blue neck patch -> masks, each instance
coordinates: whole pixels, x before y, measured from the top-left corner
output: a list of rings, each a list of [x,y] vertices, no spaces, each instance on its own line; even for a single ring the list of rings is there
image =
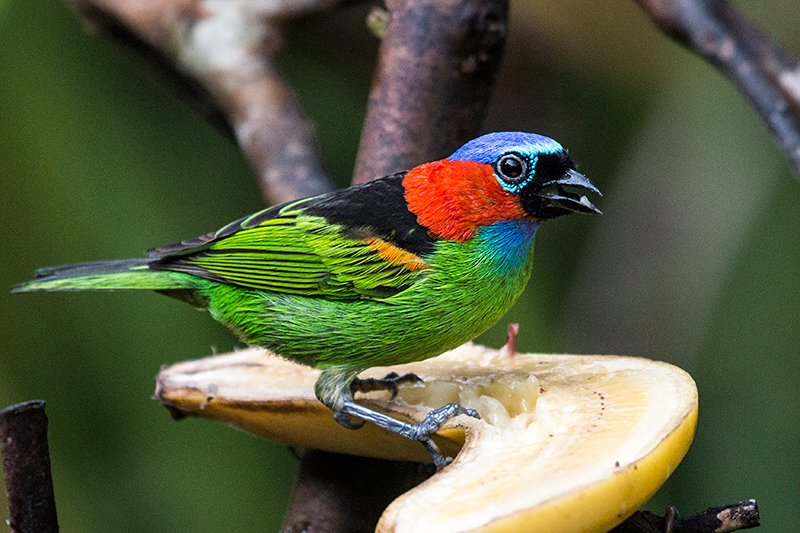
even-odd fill
[[[525,219],[506,221],[479,228],[475,238],[479,240],[482,245],[486,247],[485,252],[491,259],[497,269],[503,272],[510,273],[526,266],[530,258],[536,232],[541,222]]]
[[[540,135],[522,132],[497,132],[484,135],[468,142],[451,155],[448,160],[470,161],[488,164],[495,162],[502,154],[509,152],[517,152],[526,156],[534,161],[537,155],[541,153],[556,153],[565,149],[555,140]]]

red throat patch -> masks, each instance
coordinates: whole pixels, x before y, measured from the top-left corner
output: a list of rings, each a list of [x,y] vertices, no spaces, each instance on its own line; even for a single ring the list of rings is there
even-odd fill
[[[419,223],[430,230],[435,236],[449,240],[461,242],[471,239],[478,226],[487,226],[500,221],[520,219],[526,217],[518,198],[502,188],[494,176],[492,167],[487,164],[468,161],[452,161],[445,159],[418,166],[407,173],[403,181],[408,209],[415,214]]]

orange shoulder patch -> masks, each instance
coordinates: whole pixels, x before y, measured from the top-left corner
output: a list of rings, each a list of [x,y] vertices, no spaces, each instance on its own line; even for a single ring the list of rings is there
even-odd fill
[[[382,259],[393,265],[400,266],[412,271],[429,269],[429,267],[419,256],[397,247],[377,237],[374,237],[366,241],[371,250],[375,250]]]

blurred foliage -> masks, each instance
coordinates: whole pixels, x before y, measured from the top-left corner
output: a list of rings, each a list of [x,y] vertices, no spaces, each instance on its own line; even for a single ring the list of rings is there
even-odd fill
[[[660,34],[633,3],[511,1],[511,33],[485,130],[517,129],[549,134],[568,146],[584,172],[603,190],[603,217],[571,217],[546,225],[539,234],[534,277],[526,293],[503,322],[478,339],[495,347],[503,342],[507,320],[521,322],[520,347],[525,351],[629,354],[666,360],[686,368],[697,379],[702,403],[697,438],[684,463],[647,507],[657,512],[674,503],[684,515],[712,505],[757,497],[767,532],[795,530],[794,505],[800,494],[800,335],[800,186],[753,111],[719,73]],[[0,215],[5,244],[0,259],[0,406],[40,397],[48,401],[53,469],[60,523],[63,531],[270,531],[278,528],[298,464],[284,447],[196,419],[176,423],[150,398],[158,366],[234,348],[238,341],[207,316],[174,301],[150,294],[112,293],[8,295],[10,285],[29,278],[35,267],[72,262],[137,256],[147,248],[207,232],[262,206],[254,178],[234,143],[198,117],[136,58],[104,38],[87,34],[73,13],[57,0],[0,0],[0,182],[5,200]],[[315,124],[325,161],[338,183],[347,183],[356,151],[377,43],[364,26],[365,5],[294,22],[281,65]],[[800,6],[788,0],[741,4],[740,8],[798,55]]]

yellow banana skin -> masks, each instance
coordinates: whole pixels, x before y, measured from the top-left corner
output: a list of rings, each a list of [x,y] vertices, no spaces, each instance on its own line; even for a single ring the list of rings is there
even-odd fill
[[[388,371],[417,373],[424,383],[401,386],[395,400],[387,392],[369,393],[362,403],[392,416],[415,422],[423,419],[430,406],[454,401],[480,412],[481,420],[461,415],[452,419],[435,435],[436,443],[456,459],[430,480],[398,498],[386,510],[376,531],[497,532],[597,533],[609,530],[639,508],[673,472],[690,446],[697,421],[697,390],[692,378],[682,370],[667,364],[633,357],[513,354],[468,343],[439,357],[412,364],[371,370],[362,376],[382,378]],[[287,362],[260,350],[253,349],[179,364],[163,369],[157,379],[156,399],[176,413],[218,420],[272,440],[336,452],[403,460],[430,461],[430,456],[413,442],[368,424],[357,433],[338,426],[314,397],[313,386],[319,372]]]

